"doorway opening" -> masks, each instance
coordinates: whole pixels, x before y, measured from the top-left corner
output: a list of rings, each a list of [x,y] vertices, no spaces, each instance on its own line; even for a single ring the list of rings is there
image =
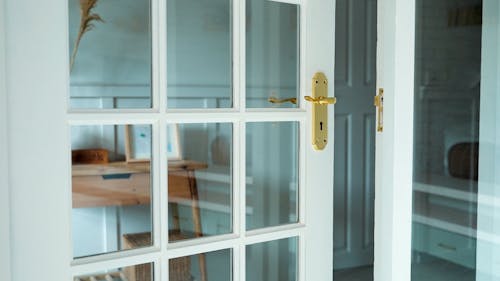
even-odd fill
[[[376,52],[377,30],[377,0],[336,0],[336,25],[335,94],[341,106],[336,107],[335,113],[334,216],[334,260],[333,264],[335,281],[373,281],[374,233],[375,149],[375,108],[373,104],[373,97],[376,91]]]

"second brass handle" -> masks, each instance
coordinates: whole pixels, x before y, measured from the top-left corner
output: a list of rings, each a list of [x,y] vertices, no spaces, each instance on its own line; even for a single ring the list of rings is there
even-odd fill
[[[297,104],[297,99],[295,98],[291,98],[279,99],[275,97],[269,97],[268,100],[271,103],[279,104],[289,102],[293,104]]]
[[[318,98],[314,98],[310,96],[304,96],[305,100],[310,102],[314,104],[319,104],[323,105],[336,104],[336,98],[334,97],[325,97],[321,96]]]

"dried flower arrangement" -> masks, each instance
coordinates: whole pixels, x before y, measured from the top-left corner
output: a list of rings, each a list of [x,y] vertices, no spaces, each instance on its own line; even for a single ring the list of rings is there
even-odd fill
[[[104,22],[100,15],[96,13],[93,13],[93,9],[96,7],[98,0],[80,0],[80,12],[81,16],[79,29],[77,37],[75,41],[72,53],[70,60],[70,71],[72,71],[79,45],[82,38],[85,33],[91,30],[95,27],[94,22]]]

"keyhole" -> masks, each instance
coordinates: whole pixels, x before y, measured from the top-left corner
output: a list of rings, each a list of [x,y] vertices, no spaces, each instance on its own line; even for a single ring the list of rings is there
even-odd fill
[[[320,129],[322,132],[323,128],[323,122],[320,122]]]

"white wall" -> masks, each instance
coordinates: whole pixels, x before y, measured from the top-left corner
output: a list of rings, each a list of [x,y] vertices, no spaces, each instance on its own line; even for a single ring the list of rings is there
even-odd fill
[[[10,271],[10,201],[8,173],[7,120],[7,98],[5,73],[5,39],[4,12],[5,4],[3,0],[0,0],[0,250],[0,271],[2,274],[2,278],[6,281],[11,280]]]

